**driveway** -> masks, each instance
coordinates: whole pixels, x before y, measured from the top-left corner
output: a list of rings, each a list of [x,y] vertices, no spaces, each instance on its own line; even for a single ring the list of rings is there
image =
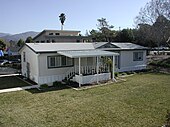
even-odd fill
[[[2,75],[6,74],[4,75],[9,74],[14,74],[19,72],[19,70],[8,67],[0,67],[0,75]]]
[[[6,76],[4,77],[0,77],[0,89],[14,88],[17,87],[29,86],[31,85],[23,81],[19,78],[15,76]]]

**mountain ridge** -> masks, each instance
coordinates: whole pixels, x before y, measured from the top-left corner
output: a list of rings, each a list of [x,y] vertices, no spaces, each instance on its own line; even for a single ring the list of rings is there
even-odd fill
[[[26,32],[15,34],[2,33],[1,31],[0,35],[0,39],[1,38],[8,42],[11,40],[14,41],[18,41],[19,39],[23,39],[24,41],[28,38],[27,37],[31,36],[32,38],[36,36],[39,32],[32,31],[28,31]]]

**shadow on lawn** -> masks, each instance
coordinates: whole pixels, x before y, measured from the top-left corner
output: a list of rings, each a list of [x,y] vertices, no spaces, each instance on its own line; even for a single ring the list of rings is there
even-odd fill
[[[42,93],[54,91],[57,91],[66,89],[70,89],[71,88],[65,85],[60,85],[58,86],[50,86],[43,88],[36,88],[25,90],[33,94]]]

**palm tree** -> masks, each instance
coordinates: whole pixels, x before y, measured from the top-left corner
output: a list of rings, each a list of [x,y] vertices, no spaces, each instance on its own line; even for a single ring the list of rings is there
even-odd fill
[[[64,20],[65,22],[66,17],[64,13],[61,13],[59,17],[61,22],[61,30],[63,30]]]

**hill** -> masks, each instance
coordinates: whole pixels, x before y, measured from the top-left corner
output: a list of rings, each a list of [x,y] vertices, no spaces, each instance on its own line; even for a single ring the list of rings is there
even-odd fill
[[[0,33],[0,37],[6,36],[11,34],[5,33]]]
[[[0,38],[1,38],[7,41],[13,40],[14,41],[18,41],[20,39],[26,40],[27,37],[31,36],[32,38],[36,36],[39,32],[29,31],[27,32],[26,32],[18,34],[10,35],[11,34],[0,33]],[[4,35],[4,36],[3,37],[3,35]]]

